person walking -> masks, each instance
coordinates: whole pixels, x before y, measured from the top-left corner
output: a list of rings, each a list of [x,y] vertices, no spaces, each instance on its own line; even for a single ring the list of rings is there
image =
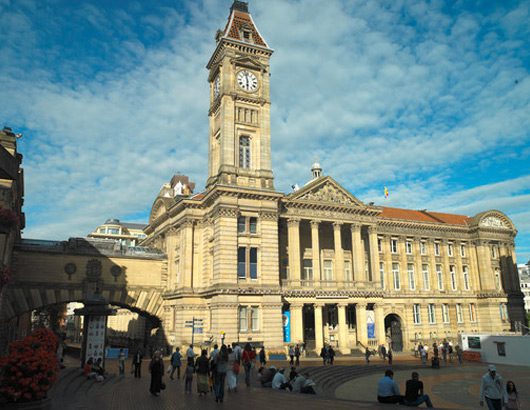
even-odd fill
[[[163,389],[163,384],[162,379],[164,372],[164,367],[160,352],[159,351],[155,351],[154,355],[151,361],[149,368],[151,375],[150,392],[155,396],[159,396],[160,391]]]
[[[197,375],[197,389],[200,396],[205,395],[209,392],[209,377],[211,369],[211,363],[207,355],[207,350],[203,349],[200,356],[196,359],[195,368]]]
[[[245,382],[247,387],[250,387],[250,379],[252,363],[255,358],[255,354],[252,350],[250,343],[246,343],[242,354],[242,362],[245,372]]]
[[[292,367],[294,365],[294,361],[295,351],[293,346],[291,345],[290,344],[289,348],[290,366]]]
[[[171,359],[171,363],[172,369],[170,374],[170,378],[174,381],[174,375],[176,369],[177,371],[177,380],[181,379],[180,378],[180,370],[182,363],[182,356],[180,352],[180,348],[176,346],[175,352],[172,354]]]
[[[329,346],[328,354],[329,364],[332,365],[334,364],[335,351],[334,350],[332,347],[333,346]]]
[[[193,361],[193,359],[189,358],[188,357],[184,376],[185,380],[185,393],[192,393],[193,375],[195,371],[195,367]]]
[[[412,407],[418,407],[424,402],[428,408],[433,408],[433,405],[428,395],[424,394],[424,388],[423,383],[419,379],[419,374],[416,372],[412,372],[411,376],[412,378],[406,382],[406,391],[404,401],[404,405]]]
[[[422,346],[420,352],[422,365],[426,366],[427,364],[427,353],[425,349],[426,348]]]
[[[365,357],[366,365],[369,365],[370,361],[371,352],[368,347],[367,349],[366,347],[365,352]]]
[[[391,349],[389,349],[387,354],[388,360],[388,364],[391,366],[393,362],[393,353]]]
[[[266,361],[266,357],[265,348],[266,347],[262,346],[260,351],[259,353],[259,357],[260,365],[261,367],[265,367],[267,362]]]
[[[518,410],[521,408],[517,391],[515,385],[513,381],[508,381],[506,384],[506,389],[504,403],[504,408],[507,410]]]
[[[188,358],[192,358],[190,359],[195,360],[195,355],[196,357],[193,347],[192,343],[191,345],[190,343],[189,347],[186,352],[186,357]]]
[[[488,365],[488,372],[482,376],[480,390],[480,406],[482,407],[485,401],[489,410],[502,410],[502,402],[504,397],[504,393],[502,377],[496,372],[496,365]]]
[[[226,345],[222,345],[219,353],[216,357],[216,371],[214,379],[214,390],[216,402],[223,402],[224,396],[224,387],[226,375],[228,368],[228,353]]]
[[[295,359],[295,366],[298,367],[300,366],[300,354],[301,356],[300,346],[297,344],[295,347],[294,351]]]
[[[381,353],[383,361],[386,361],[387,356],[387,352],[386,348],[384,344],[382,344],[381,347]]]
[[[464,364],[463,363],[463,351],[459,345],[456,345],[455,349],[456,351],[457,358],[460,365]]]
[[[226,378],[229,393],[230,392],[237,392],[237,388],[238,376],[240,369],[240,363],[236,358],[236,354],[229,346],[228,351],[228,366]]]
[[[138,348],[133,358],[134,377],[137,378],[141,378],[141,367],[143,356],[142,352],[140,348]]]
[[[119,354],[118,356],[119,372],[119,376],[124,376],[125,374],[125,354],[123,348],[120,348]]]
[[[323,362],[324,367],[327,363],[328,359],[327,353],[327,349],[326,346],[324,346],[321,348],[320,357],[321,357],[323,361]]]

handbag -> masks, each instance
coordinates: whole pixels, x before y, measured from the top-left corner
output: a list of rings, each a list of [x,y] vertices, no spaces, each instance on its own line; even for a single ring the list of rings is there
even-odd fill
[[[232,370],[235,374],[239,374],[240,370],[240,365],[236,360],[233,365]]]

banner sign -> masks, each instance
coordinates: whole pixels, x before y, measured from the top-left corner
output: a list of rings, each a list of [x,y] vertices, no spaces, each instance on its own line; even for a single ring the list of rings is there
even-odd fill
[[[291,317],[290,312],[291,311],[287,310],[283,312],[283,339],[284,343],[290,343],[291,341],[290,328]]]
[[[368,339],[375,339],[375,315],[373,310],[366,310],[367,330],[367,335]]]

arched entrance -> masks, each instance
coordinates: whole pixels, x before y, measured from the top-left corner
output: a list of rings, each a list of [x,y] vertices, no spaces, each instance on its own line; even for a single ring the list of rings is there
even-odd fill
[[[401,319],[398,315],[394,314],[390,314],[385,317],[385,331],[387,338],[389,341],[389,347],[391,347],[393,351],[398,352],[403,351],[403,345],[402,324]]]

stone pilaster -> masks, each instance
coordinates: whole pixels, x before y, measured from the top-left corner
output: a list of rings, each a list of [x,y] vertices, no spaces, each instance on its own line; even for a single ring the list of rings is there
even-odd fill
[[[301,220],[293,218],[288,220],[288,240],[289,272],[289,279],[292,285],[296,286],[300,286],[301,271],[300,260],[300,233],[299,229],[300,221]]]
[[[375,334],[377,341],[378,339],[378,344],[386,344],[386,336],[384,322],[384,309],[382,303],[378,303],[374,305],[375,323]]]
[[[318,355],[322,349],[324,340],[323,335],[323,330],[322,309],[325,305],[321,303],[315,303],[314,306],[315,330],[315,349]]]
[[[356,319],[357,337],[357,341],[361,343],[364,347],[368,345],[367,324],[366,311],[367,305],[359,302],[356,306]]]
[[[311,220],[311,231],[312,253],[313,277],[314,281],[318,283],[321,279],[320,266],[320,255],[319,232],[319,227],[320,221],[316,220]]]
[[[338,284],[342,284],[344,281],[344,258],[342,246],[342,242],[341,231],[342,223],[338,222],[334,222],[333,225],[334,237],[335,259],[335,280]]]
[[[365,254],[362,240],[361,239],[361,225],[357,224],[351,224],[352,246],[353,257],[354,279],[355,281],[364,282],[367,280],[365,273]]]
[[[370,267],[372,280],[378,288],[381,286],[380,280],[379,269],[379,253],[377,243],[378,242],[377,237],[377,226],[373,225],[368,226],[369,240],[370,262]]]
[[[351,354],[351,348],[349,343],[348,330],[348,326],[346,322],[346,311],[348,304],[346,303],[339,303],[337,307],[338,311],[339,338],[339,350],[344,354]]]

